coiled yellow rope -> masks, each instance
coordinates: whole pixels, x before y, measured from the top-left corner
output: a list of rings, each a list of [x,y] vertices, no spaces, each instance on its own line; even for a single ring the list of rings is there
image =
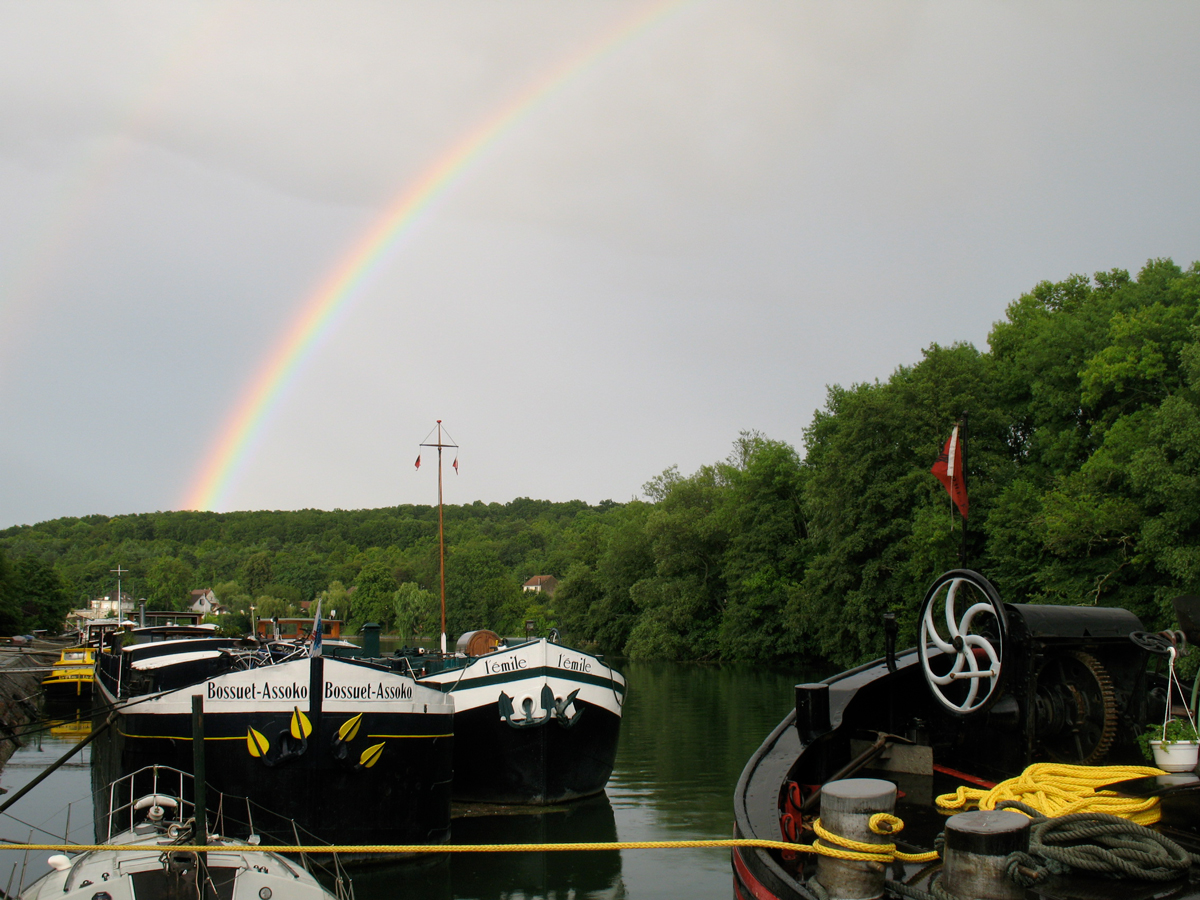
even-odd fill
[[[936,801],[939,808],[951,810],[973,809],[992,810],[1002,801],[1020,801],[1049,817],[1058,817],[1078,813],[1107,813],[1144,825],[1156,824],[1161,815],[1157,798],[1123,798],[1113,792],[1095,790],[1103,786],[1124,780],[1164,774],[1162,770],[1147,766],[1114,766],[1100,767],[1045,763],[1030,765],[1021,775],[1002,782],[990,790],[975,789],[960,786],[955,793],[940,795]]]
[[[870,843],[855,841],[828,831],[818,817],[813,823],[813,829],[817,836],[811,845],[794,845],[791,849],[800,852],[807,852],[834,858],[887,864],[896,859],[913,862],[929,862],[939,858],[936,852],[909,854],[899,851],[894,843]],[[904,827],[903,821],[892,814],[879,813],[870,817],[869,826],[873,833],[881,835],[898,834]]]

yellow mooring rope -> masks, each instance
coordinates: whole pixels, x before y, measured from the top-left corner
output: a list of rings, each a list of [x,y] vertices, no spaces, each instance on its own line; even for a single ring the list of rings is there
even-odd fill
[[[940,795],[936,801],[938,807],[948,810],[965,810],[973,807],[983,810],[993,810],[1001,801],[1019,801],[1035,809],[1043,815],[1055,818],[1077,813],[1107,813],[1144,825],[1156,824],[1161,815],[1157,798],[1123,798],[1110,791],[1097,791],[1100,787],[1124,780],[1164,774],[1162,770],[1147,766],[1114,766],[1100,767],[1045,763],[1030,765],[1021,775],[1002,782],[990,790],[976,789],[960,786],[955,793]]]
[[[937,852],[910,854],[899,851],[894,843],[864,843],[831,833],[816,819],[812,826],[817,838],[809,845],[770,840],[737,838],[708,840],[506,844],[333,845],[190,845],[32,844],[0,842],[2,849],[75,853],[109,850],[121,852],[270,852],[300,854],[397,854],[598,851],[669,849],[757,848],[817,854],[840,859],[888,864],[894,860],[922,863],[939,859]],[[959,787],[955,793],[940,795],[935,802],[941,809],[963,811],[972,808],[991,810],[1004,800],[1020,801],[1048,817],[1060,817],[1076,813],[1109,813],[1145,826],[1159,821],[1158,798],[1123,798],[1110,791],[1096,791],[1098,787],[1129,779],[1164,774],[1161,769],[1145,766],[1120,766],[1098,767],[1057,764],[1033,764],[1021,774],[988,790]],[[881,836],[899,834],[905,826],[901,818],[880,812],[869,819],[870,831]]]
[[[572,851],[602,851],[647,849],[732,848],[739,847],[802,851],[805,847],[787,842],[755,839],[715,839],[713,840],[565,843],[495,844],[455,845],[451,844],[389,845],[250,845],[241,843],[225,845],[211,844],[207,846],[161,844],[145,845],[77,844],[27,844],[2,842],[0,846],[3,850],[52,851],[75,853],[108,850],[123,852],[205,852],[212,854],[235,852],[267,852],[316,855],[338,853],[378,854],[469,853]]]
[[[6,843],[0,844],[5,850],[50,851],[77,853],[99,851],[168,853],[183,852],[268,852],[315,855],[336,853],[377,854],[467,853],[573,851],[611,851],[653,849],[757,848],[812,853],[849,860],[889,863],[894,859],[906,861],[927,862],[938,858],[936,853],[906,854],[897,850],[894,843],[873,844],[854,841],[831,833],[816,819],[813,826],[819,838],[811,845],[760,839],[732,839],[619,842],[440,845],[221,845],[189,845],[34,844]],[[905,825],[897,816],[881,813],[871,817],[868,824],[875,834],[898,834]]]

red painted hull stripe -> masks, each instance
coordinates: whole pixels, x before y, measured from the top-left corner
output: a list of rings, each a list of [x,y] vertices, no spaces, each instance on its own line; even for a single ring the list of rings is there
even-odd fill
[[[732,854],[735,871],[737,875],[735,879],[735,891],[741,896],[741,892],[737,890],[737,884],[739,880],[746,886],[755,900],[780,900],[760,883],[750,872],[742,858],[740,848],[734,848]]]

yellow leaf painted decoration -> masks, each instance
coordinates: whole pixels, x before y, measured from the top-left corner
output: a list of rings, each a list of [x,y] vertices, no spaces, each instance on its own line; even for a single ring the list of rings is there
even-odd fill
[[[362,754],[360,758],[360,763],[363,767],[368,768],[372,767],[378,761],[382,754],[385,744],[380,743],[366,749]]]
[[[338,740],[344,742],[352,741],[357,734],[361,723],[362,712],[345,721],[340,727],[338,731]]]
[[[304,740],[312,733],[312,726],[310,721],[304,713],[300,711],[298,707],[294,707],[293,715],[291,719],[290,730],[292,737],[298,740]]]
[[[251,756],[257,758],[265,756],[269,750],[270,746],[269,742],[264,735],[252,728],[248,728],[247,735],[247,743],[248,751]]]

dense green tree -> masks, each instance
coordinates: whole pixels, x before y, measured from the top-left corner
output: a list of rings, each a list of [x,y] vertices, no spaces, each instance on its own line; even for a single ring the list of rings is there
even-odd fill
[[[1008,571],[1021,599],[1069,603],[1120,603],[1152,621],[1166,619],[1166,596],[1197,584],[1172,563],[1187,557],[1196,537],[1169,511],[1174,497],[1185,495],[1198,472],[1189,451],[1179,449],[1189,426],[1189,408],[1196,389],[1187,364],[1195,346],[1195,324],[1200,306],[1200,272],[1194,264],[1186,273],[1169,260],[1151,260],[1133,281],[1124,271],[1097,274],[1093,285],[1078,277],[1056,285],[1044,283],[1009,307],[1008,318],[993,330],[992,345],[1010,409],[1023,423],[1017,474],[1000,500],[1001,515],[988,525],[996,557]]]
[[[277,617],[295,617],[299,615],[300,611],[298,607],[284,599],[268,595],[262,595],[254,599],[251,605],[253,609],[247,608],[257,621],[267,620]]]
[[[726,587],[726,599],[720,625],[719,638],[721,656],[726,659],[773,660],[793,654],[800,647],[796,636],[783,627],[786,607],[798,598],[807,559],[807,527],[803,505],[804,471],[795,448],[754,433],[744,433],[735,445],[735,451],[728,461],[730,488],[723,504],[728,524],[729,542],[723,558],[722,579]]]
[[[558,617],[550,605],[533,598],[540,598],[541,594],[531,593],[527,595],[527,602],[520,616],[526,626],[532,621],[533,634],[540,636],[547,636],[552,629],[558,629],[560,625]]]
[[[325,616],[347,622],[351,621],[353,608],[352,600],[353,594],[345,587],[341,581],[335,580],[329,584],[328,588],[320,593],[319,598]]]
[[[304,599],[304,592],[297,586],[290,584],[271,583],[263,586],[260,590],[262,594],[279,598],[298,608],[302,599]]]
[[[219,602],[231,610],[237,612],[246,612],[252,600],[251,595],[235,580],[213,584],[212,589]]]
[[[23,624],[23,617],[17,595],[17,579],[12,567],[5,553],[0,550],[0,635],[9,635],[21,633]]]
[[[515,577],[508,572],[494,549],[483,542],[475,542],[466,546],[453,547],[447,554],[446,569],[446,609],[447,629],[452,638],[464,632],[480,629],[489,629],[511,634],[523,624],[512,614],[516,604],[521,604],[522,587]]]
[[[407,582],[401,584],[393,596],[393,618],[396,633],[406,640],[411,637],[429,637],[440,633],[440,611],[438,598],[430,591],[424,590],[414,583]]]
[[[722,503],[729,486],[726,466],[705,466],[692,476],[682,478],[671,468],[643,489],[658,501],[645,520],[645,533],[654,555],[655,573],[630,586],[630,595],[639,613],[626,645],[626,653],[633,658],[717,658],[720,618],[727,594],[722,565],[729,540],[729,522]]]
[[[362,625],[368,622],[377,623],[385,632],[391,627],[394,616],[394,595],[399,587],[390,567],[378,560],[365,565],[356,578],[353,599],[354,616],[351,625],[353,632],[361,630]]]
[[[256,594],[273,581],[273,568],[270,554],[264,551],[260,551],[249,556],[240,566],[239,580],[251,594]]]
[[[195,573],[190,565],[177,557],[159,557],[151,562],[146,569],[145,580],[146,595],[151,608],[167,610],[182,610],[187,607],[190,597],[190,591],[196,588]]]
[[[594,561],[577,560],[571,563],[564,576],[559,582],[555,597],[555,604],[569,639],[574,641],[590,640],[587,623],[589,611],[603,601],[603,587],[597,574]]]
[[[619,651],[627,645],[638,614],[631,590],[638,581],[655,575],[655,561],[653,551],[645,532],[646,522],[653,505],[640,502],[633,502],[611,514],[607,533],[598,554],[594,568],[596,581],[600,590],[600,598],[589,606],[581,630],[583,635],[608,651]],[[562,594],[561,586],[556,599]]]
[[[53,566],[36,557],[30,556],[18,560],[15,566],[16,598],[20,610],[22,626],[27,629],[44,629],[54,634],[58,634],[65,630],[66,617],[72,606],[71,595]]]

